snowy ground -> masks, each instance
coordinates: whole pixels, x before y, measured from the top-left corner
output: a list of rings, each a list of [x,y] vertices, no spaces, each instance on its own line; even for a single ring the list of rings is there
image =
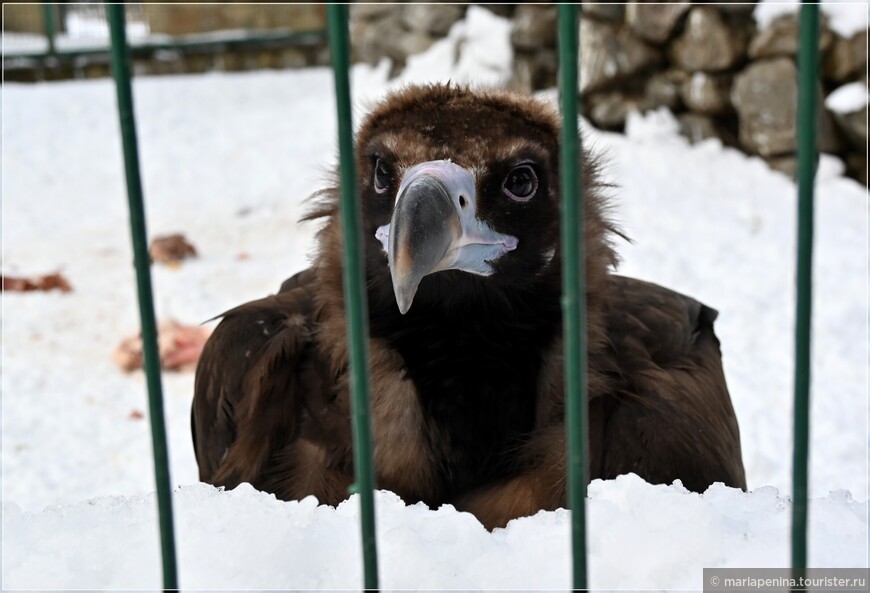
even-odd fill
[[[99,81],[3,86],[3,273],[20,276],[60,270],[73,284],[73,293],[2,295],[3,585],[8,588],[158,588],[159,567],[148,422],[130,413],[147,410],[143,375],[125,375],[111,362],[111,351],[138,327],[120,144],[112,82]],[[795,202],[795,184],[763,163],[711,141],[692,147],[678,136],[670,113],[632,118],[625,136],[588,131],[587,144],[609,158],[619,221],[635,243],[621,245],[622,272],[673,287],[716,307],[726,372],[739,421],[750,494],[715,486],[701,497],[675,486],[651,486],[632,476],[590,486],[590,570],[595,588],[699,588],[704,566],[780,566],[788,563]],[[329,70],[140,78],[134,86],[150,235],[183,231],[202,255],[179,269],[153,268],[158,317],[198,323],[240,302],[274,292],[282,279],[307,265],[314,227],[297,224],[305,197],[318,188],[334,158],[334,104]],[[811,565],[867,567],[868,425],[868,204],[866,190],[843,176],[840,162],[824,157],[817,184],[811,490]],[[333,510],[306,501],[285,504],[245,487],[227,493],[199,484],[188,428],[193,375],[168,373],[164,378],[166,406],[182,585],[188,588],[353,588],[361,582],[355,500]],[[488,534],[468,514],[406,506],[385,492],[378,504],[383,583],[386,588],[565,588],[569,586],[568,522],[566,512],[543,513]],[[474,10],[452,35],[412,62],[404,80],[440,77],[496,83],[510,65],[506,23]],[[384,91],[387,67],[353,70],[359,106]],[[460,43],[464,48],[459,64],[444,63]]]

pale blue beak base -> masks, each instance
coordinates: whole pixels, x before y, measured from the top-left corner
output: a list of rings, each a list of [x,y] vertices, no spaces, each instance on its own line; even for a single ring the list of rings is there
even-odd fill
[[[445,270],[458,270],[487,277],[494,272],[492,262],[518,247],[518,238],[495,231],[485,222],[476,217],[476,192],[474,176],[469,171],[447,160],[422,162],[407,170],[401,181],[391,222],[378,228],[375,235],[387,254],[397,303],[402,314],[408,311],[421,280],[426,275]]]

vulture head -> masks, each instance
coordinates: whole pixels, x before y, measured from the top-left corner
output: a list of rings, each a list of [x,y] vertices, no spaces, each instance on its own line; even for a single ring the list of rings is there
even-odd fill
[[[356,139],[358,189],[363,215],[370,306],[376,319],[395,318],[390,312],[404,316],[429,316],[452,308],[493,313],[519,299],[546,296],[559,300],[559,187],[560,173],[559,152],[560,118],[551,105],[502,91],[476,91],[452,85],[410,87],[390,95],[365,118]],[[590,280],[603,279],[615,258],[606,235],[614,230],[602,214],[603,204],[593,163],[586,158],[584,176],[587,197],[586,236]],[[336,220],[337,192],[332,192],[328,201],[310,216],[333,215],[321,245],[321,254],[339,253],[340,234]]]

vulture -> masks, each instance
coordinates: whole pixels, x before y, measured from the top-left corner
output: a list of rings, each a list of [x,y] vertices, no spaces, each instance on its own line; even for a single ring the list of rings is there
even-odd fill
[[[515,518],[567,506],[559,215],[560,166],[583,168],[588,366],[589,476],[597,480],[633,472],[651,483],[681,482],[698,493],[715,482],[746,489],[738,426],[724,377],[719,342],[712,328],[718,312],[692,298],[654,284],[617,275],[613,241],[621,232],[608,217],[607,185],[601,180],[597,161],[585,151],[579,163],[560,163],[560,117],[552,105],[525,96],[448,84],[405,87],[374,106],[355,136],[355,160],[362,219],[370,336],[371,417],[376,487],[396,492],[406,503],[449,504],[474,515],[490,530]],[[285,280],[276,294],[228,310],[206,344],[197,368],[192,409],[193,440],[201,481],[231,489],[244,481],[285,501],[314,495],[321,504],[335,505],[347,498],[354,479],[350,414],[347,337],[342,286],[342,237],[336,183],[314,195],[306,219],[322,221],[312,266]]]

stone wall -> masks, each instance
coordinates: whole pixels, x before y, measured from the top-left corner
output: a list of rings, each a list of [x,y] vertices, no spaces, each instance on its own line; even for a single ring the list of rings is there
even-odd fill
[[[175,36],[207,33],[220,30],[264,30],[281,29],[299,32],[324,30],[326,26],[326,5],[305,3],[288,4],[252,3],[243,0],[219,3],[187,0],[183,3],[165,3],[159,4],[131,3],[127,11],[133,10],[147,23],[151,33]],[[3,31],[44,34],[44,10],[38,3],[5,5],[3,9]],[[53,7],[57,30],[64,32],[63,13],[85,11],[105,18],[105,13],[100,4],[71,5]]]
[[[628,111],[667,107],[677,115],[684,135],[694,142],[712,137],[768,160],[771,166],[791,175],[795,166],[795,144],[797,15],[782,16],[763,30],[757,30],[752,14],[753,4],[706,4],[681,1],[654,5],[638,1],[620,5],[585,1],[581,23],[581,75],[579,83],[583,112],[596,126],[610,130],[622,130]],[[452,5],[358,5],[351,8],[355,58],[372,64],[385,57],[393,60],[398,72],[409,55],[426,49],[464,15],[465,6]],[[829,29],[823,19],[821,39],[822,63],[819,139],[822,150],[842,157],[850,175],[866,184],[866,107],[856,113],[834,114],[824,108],[824,100],[832,91],[849,82],[861,81],[866,87],[866,31],[845,39]],[[556,7],[537,3],[517,5],[487,5],[513,20],[512,44],[516,55],[511,87],[525,93],[555,86],[557,68]]]
[[[322,4],[271,4],[223,3],[203,5],[185,3],[183,4],[143,4],[144,17],[152,32],[176,36],[194,34],[219,30],[259,30],[282,29],[294,31],[303,31],[322,30],[326,28],[326,6]]]
[[[38,4],[9,4],[3,6],[3,26],[5,31],[9,31],[29,33],[44,34],[45,30],[43,19],[43,8]]]

